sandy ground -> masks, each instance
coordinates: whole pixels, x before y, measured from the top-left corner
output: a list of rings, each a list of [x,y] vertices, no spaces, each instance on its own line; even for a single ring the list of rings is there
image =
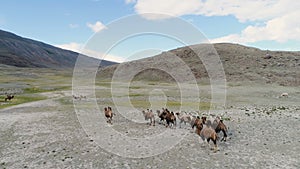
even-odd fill
[[[153,156],[137,158],[131,158],[117,155],[101,147],[95,138],[84,131],[74,110],[71,92],[47,93],[50,99],[20,105],[0,110],[0,168],[174,168],[296,168],[300,168],[300,107],[293,103],[289,105],[258,105],[252,104],[247,106],[231,105],[223,115],[231,119],[224,122],[229,128],[229,135],[230,139],[226,142],[218,142],[219,151],[215,153],[206,145],[202,143],[189,125],[182,124],[182,128],[166,129],[163,125],[149,126],[145,123],[134,123],[125,118],[117,111],[112,124],[102,123],[97,127],[97,131],[109,127],[120,133],[129,137],[142,138],[166,132],[174,134],[181,133],[182,137],[177,145],[170,147],[168,142],[152,142],[153,145],[144,145],[150,147],[155,144],[161,147],[163,153]],[[122,146],[122,142],[108,135],[101,135],[102,139],[107,139],[113,149]],[[87,99],[74,101],[88,104],[94,101]],[[142,118],[142,114],[137,113],[137,117]],[[95,111],[87,108],[85,112]],[[98,117],[103,116],[101,111]],[[91,123],[97,122],[91,119]],[[104,105],[100,105],[101,110]]]

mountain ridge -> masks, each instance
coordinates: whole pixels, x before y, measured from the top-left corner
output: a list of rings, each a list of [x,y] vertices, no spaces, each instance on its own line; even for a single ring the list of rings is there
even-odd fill
[[[34,40],[16,35],[16,34],[1,30],[0,31],[0,60],[1,64],[9,65],[19,67],[25,67],[56,68],[73,68],[76,62],[79,53],[72,51],[59,48],[43,42]],[[101,66],[106,66],[116,64],[116,62],[101,60]],[[99,61],[98,59],[87,56],[87,60],[93,61]]]
[[[161,71],[162,70],[155,71],[155,69],[147,69],[136,73],[133,80],[176,81],[188,81],[193,79],[187,79],[191,72],[194,78],[195,77],[197,81],[209,80],[209,75],[205,65],[201,62],[211,55],[218,55],[221,62],[228,82],[236,82],[241,81],[265,83],[269,84],[276,83],[280,85],[300,85],[300,73],[299,69],[300,65],[300,52],[278,51],[262,50],[257,48],[245,46],[239,44],[223,43],[218,43],[216,44],[201,44],[182,47],[161,53],[152,57],[114,65],[99,69],[98,73],[98,77],[104,79],[112,79],[113,76],[117,77],[115,72],[122,67],[124,68],[124,73],[127,70],[135,71],[140,70],[144,67],[155,67],[159,69],[162,68],[167,67],[167,72]],[[180,76],[175,80],[169,73],[181,71],[184,65],[191,69],[189,72],[181,72]],[[181,66],[180,63],[173,58],[178,58],[184,62]],[[125,73],[120,77],[127,77]],[[201,54],[202,59],[198,58]]]

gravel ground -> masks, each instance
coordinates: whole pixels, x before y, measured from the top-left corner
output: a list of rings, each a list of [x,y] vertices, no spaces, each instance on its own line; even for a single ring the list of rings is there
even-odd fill
[[[102,112],[92,109],[82,107],[78,110],[85,110],[85,114],[75,113],[70,92],[50,95],[49,99],[20,105],[0,110],[0,168],[300,168],[300,106],[285,106],[261,105],[241,106],[233,105],[222,114],[230,119],[224,122],[229,128],[228,132],[230,139],[226,142],[218,142],[219,151],[215,153],[208,146],[202,142],[189,125],[182,124],[182,128],[170,129],[160,124],[149,126],[146,122],[139,120],[143,118],[141,113],[136,112],[137,122],[133,122],[123,117],[119,112],[115,111],[116,115],[113,120],[113,126],[103,122],[99,123],[98,119],[104,120]],[[161,151],[157,155],[145,154],[136,154],[135,158],[130,158],[130,152],[126,158],[126,152],[120,152],[119,154],[111,153],[126,145],[126,142],[107,134],[98,136],[96,132],[100,133],[108,128],[112,129],[123,136],[139,138],[158,138],[149,144],[141,143],[146,150],[160,146]],[[95,124],[95,134],[83,129],[83,121],[77,116],[90,114],[98,116],[97,118],[89,118],[91,124]],[[161,134],[170,133],[174,136],[179,136],[178,143],[172,147],[171,142],[163,141]],[[83,99],[74,101],[88,105],[94,100]],[[105,140],[109,143],[111,149],[103,148],[100,140]],[[133,152],[139,152],[139,143],[135,150],[127,150]],[[218,110],[212,112],[218,114]],[[102,109],[103,105],[98,105]]]

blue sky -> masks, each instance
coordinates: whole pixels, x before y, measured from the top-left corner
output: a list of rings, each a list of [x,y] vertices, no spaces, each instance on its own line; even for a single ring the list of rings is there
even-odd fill
[[[0,8],[0,29],[15,33],[21,36],[45,42],[60,47],[76,51],[80,51],[89,40],[96,32],[100,32],[108,29],[110,24],[130,15],[140,15],[144,20],[155,21],[168,20],[170,17],[145,17],[141,15],[144,13],[161,13],[182,19],[199,29],[208,40],[213,43],[224,42],[238,43],[263,49],[276,50],[289,50],[300,51],[300,11],[300,2],[292,0],[246,0],[242,1],[230,0],[136,0],[30,0],[23,1],[17,0],[2,0]],[[108,60],[122,61],[136,59],[131,56],[142,57],[146,56],[143,50],[151,49],[148,55],[159,53],[159,51],[163,51],[176,48],[184,45],[166,38],[155,36],[145,35],[144,37],[138,36],[129,39],[121,45],[114,48],[107,57]],[[97,55],[96,51],[88,51],[90,55]],[[145,56],[137,56],[136,53],[141,53]]]

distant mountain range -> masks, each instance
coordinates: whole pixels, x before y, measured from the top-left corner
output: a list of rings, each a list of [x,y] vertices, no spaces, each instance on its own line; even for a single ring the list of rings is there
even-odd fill
[[[209,45],[207,44],[201,44],[179,48],[163,52],[161,54],[151,57],[119,64],[112,62],[103,60],[97,74],[98,78],[107,79],[111,79],[114,75],[124,79],[129,77],[130,73],[135,72],[134,80],[159,81],[174,81],[174,75],[177,75],[176,80],[183,81],[188,81],[191,74],[199,81],[209,79],[209,75],[206,67],[202,60],[210,57],[215,54],[210,48],[216,51],[219,57],[225,72],[227,82],[250,81],[265,83],[276,83],[282,85],[287,85],[300,86],[300,52],[278,51],[261,50],[257,48],[243,46],[238,44],[222,43]],[[75,52],[58,48],[41,42],[21,37],[9,32],[0,30],[0,64],[21,67],[61,68],[73,68],[79,54]],[[86,56],[87,63],[93,63],[100,60]],[[201,54],[202,59],[198,59]],[[115,74],[117,70],[120,74]]]
[[[198,56],[202,56],[205,59],[211,57],[217,53],[222,63],[226,77],[227,82],[240,82],[244,81],[248,82],[271,83],[276,83],[282,85],[300,86],[300,52],[277,51],[261,50],[257,48],[249,47],[237,44],[225,43],[220,43],[218,44],[201,44],[190,46],[180,48],[164,52],[158,55],[151,57],[134,61],[114,65],[102,68],[98,72],[98,77],[104,79],[117,78],[115,77],[126,79],[130,71],[131,72],[136,72],[133,80],[160,81],[175,81],[174,76],[172,78],[171,74],[177,75],[176,81],[189,81],[192,74],[198,82],[209,79],[209,75],[206,66]],[[120,72],[119,76],[116,72]]]
[[[9,65],[19,67],[29,67],[52,68],[72,68],[75,64],[79,53],[55,47],[45,43],[25,38],[19,36],[12,33],[0,30],[0,63],[5,65]],[[101,67],[115,64],[117,63],[109,61],[103,60],[101,62]],[[92,61],[96,61],[97,59],[86,56],[90,59],[86,59]]]

